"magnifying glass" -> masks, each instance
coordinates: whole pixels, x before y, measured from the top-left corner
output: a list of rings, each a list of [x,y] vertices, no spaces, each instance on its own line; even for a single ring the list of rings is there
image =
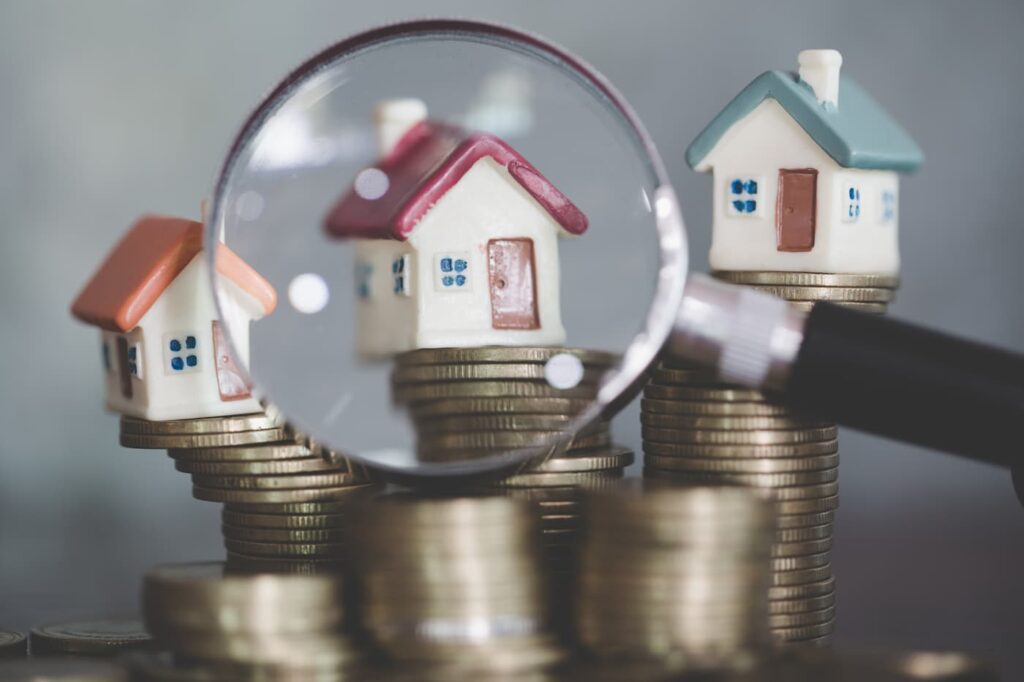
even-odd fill
[[[207,222],[207,250],[227,353],[217,355],[223,371],[278,408],[297,429],[336,451],[401,479],[506,474],[588,444],[606,448],[605,433],[595,428],[635,395],[662,350],[717,370],[722,380],[777,391],[779,398],[850,426],[1005,465],[1017,422],[1024,414],[1024,360],[1015,355],[822,303],[805,315],[773,297],[688,273],[686,231],[674,191],[651,139],[623,97],[592,67],[544,39],[505,27],[472,21],[430,20],[393,25],[354,36],[314,56],[275,87],[243,124],[219,173]],[[274,312],[249,326],[247,293],[239,288],[225,251],[249,264],[273,287],[280,302]]]

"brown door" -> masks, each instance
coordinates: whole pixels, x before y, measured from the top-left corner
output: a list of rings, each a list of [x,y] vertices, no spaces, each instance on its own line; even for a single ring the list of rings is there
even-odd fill
[[[228,342],[223,333],[218,321],[212,321],[212,330],[218,387],[221,399],[224,402],[244,399],[250,397],[251,391],[242,373],[235,362]]]
[[[813,169],[797,169],[795,170],[780,170],[776,213],[777,229],[777,250],[785,252],[807,252],[813,248],[815,241],[816,217],[816,189],[817,171]]]
[[[121,393],[124,398],[131,399],[133,396],[133,389],[129,367],[128,342],[125,337],[121,336],[117,338],[117,362]]]
[[[492,325],[494,329],[514,329],[527,330],[540,328],[537,308],[533,240],[525,238],[497,239],[488,241],[489,284],[492,314]]]

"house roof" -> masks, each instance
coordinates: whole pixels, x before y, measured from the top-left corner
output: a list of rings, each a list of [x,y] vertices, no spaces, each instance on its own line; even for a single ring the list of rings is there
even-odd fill
[[[72,305],[72,314],[79,319],[107,330],[125,332],[134,328],[158,298],[202,249],[203,224],[186,219],[151,215],[140,218],[122,238],[83,289]],[[272,285],[226,246],[220,245],[217,256],[217,270],[258,301],[267,315],[276,307],[276,293]]]
[[[800,81],[796,74],[780,71],[769,71],[762,74],[749,84],[717,115],[689,146],[685,157],[691,167],[698,166],[733,125],[752,111],[767,98],[775,99],[828,155],[843,167],[900,171],[914,171],[923,161],[922,152],[913,140],[881,107],[875,100],[845,75],[840,78],[838,106],[819,103],[811,87]]]
[[[330,211],[324,221],[324,228],[331,236],[343,238],[385,239],[406,240],[420,220],[445,193],[455,185],[478,160],[488,157],[507,169],[510,174],[551,216],[567,232],[578,236],[588,228],[587,217],[546,178],[505,142],[495,136],[483,133],[469,133],[457,127],[425,120],[417,124],[399,140],[393,151],[372,167],[384,175],[378,175],[378,191],[367,192],[360,184],[360,177]]]

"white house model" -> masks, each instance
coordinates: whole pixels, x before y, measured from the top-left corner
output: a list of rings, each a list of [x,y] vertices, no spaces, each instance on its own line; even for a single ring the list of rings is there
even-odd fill
[[[277,296],[272,286],[223,244],[217,253],[218,285],[226,288],[225,320],[219,321],[209,281],[208,266],[202,255],[202,223],[179,218],[147,216],[137,221],[109,255],[72,305],[72,313],[79,319],[100,328],[108,410],[153,421],[197,418],[257,412],[263,409],[251,394],[228,345],[224,324],[243,364],[247,366],[249,322],[273,311]]]
[[[899,260],[897,221],[898,173],[916,170],[922,161],[922,153],[910,137],[862,89],[840,73],[842,56],[835,50],[806,50],[799,54],[799,75],[769,70],[753,81],[702,131],[687,150],[687,161],[697,171],[714,173],[713,236],[709,263],[714,270],[898,274]]]
[[[460,347],[490,345],[557,345],[565,342],[565,333],[560,317],[558,240],[562,236],[583,234],[588,225],[585,215],[510,146],[496,137],[426,120],[426,106],[416,99],[384,102],[376,111],[382,157],[376,165],[359,173],[352,186],[327,215],[324,227],[330,236],[354,241],[357,302],[357,345],[361,355],[382,357],[420,347]]]

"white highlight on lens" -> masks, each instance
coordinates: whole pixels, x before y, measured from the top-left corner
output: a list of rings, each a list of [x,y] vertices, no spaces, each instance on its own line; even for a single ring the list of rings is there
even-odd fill
[[[580,359],[574,355],[567,353],[560,353],[551,357],[546,363],[544,369],[546,381],[553,387],[562,390],[576,387],[582,381],[584,374],[584,368]]]
[[[329,289],[327,283],[320,275],[313,273],[304,273],[293,278],[288,287],[288,297],[291,304],[297,311],[307,314],[318,313],[326,307],[330,297]]]
[[[261,194],[252,190],[248,190],[243,193],[237,198],[235,206],[237,216],[243,221],[253,221],[260,217],[264,208],[264,200]]]
[[[361,198],[369,200],[376,200],[383,196],[387,191],[390,185],[387,174],[376,168],[367,168],[360,172],[355,179],[354,188],[356,192]]]

